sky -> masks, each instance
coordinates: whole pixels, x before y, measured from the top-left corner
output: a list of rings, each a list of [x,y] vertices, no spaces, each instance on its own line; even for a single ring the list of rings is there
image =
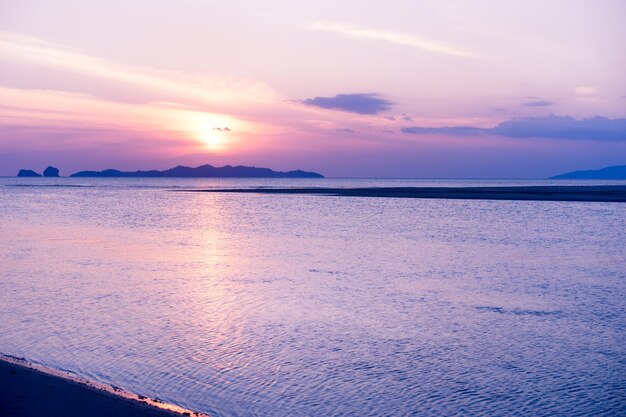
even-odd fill
[[[0,175],[13,176],[22,168],[40,171],[50,164],[59,168],[63,176],[84,169],[164,169],[179,165],[251,165],[283,170],[302,169],[334,177],[441,178],[542,178],[568,171],[626,164],[626,0],[417,0],[296,2],[285,0],[252,1],[166,0],[0,0]]]

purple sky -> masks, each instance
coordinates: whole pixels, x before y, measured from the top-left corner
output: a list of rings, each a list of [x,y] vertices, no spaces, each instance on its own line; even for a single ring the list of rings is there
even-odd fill
[[[340,177],[546,177],[566,171],[626,164],[626,4],[621,0],[535,0],[417,1],[211,2],[196,0],[11,0],[0,2],[0,175],[14,175],[20,167],[41,171],[49,164],[59,167],[64,176],[81,169],[162,169],[181,164],[253,165],[285,170],[300,168]]]

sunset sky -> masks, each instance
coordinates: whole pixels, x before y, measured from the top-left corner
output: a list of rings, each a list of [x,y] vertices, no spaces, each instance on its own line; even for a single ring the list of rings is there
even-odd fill
[[[48,164],[59,167],[63,176],[84,169],[163,169],[178,165],[256,165],[280,170],[303,169],[334,177],[469,177],[530,178],[551,176],[566,171],[626,164],[626,0],[510,0],[314,1],[104,0],[0,0],[0,175],[15,175],[20,167],[42,171]]]

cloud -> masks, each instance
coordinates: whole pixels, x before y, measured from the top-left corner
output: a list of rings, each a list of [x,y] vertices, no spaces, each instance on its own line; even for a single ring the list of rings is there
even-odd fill
[[[550,101],[544,100],[535,100],[537,101],[533,101],[524,103],[524,106],[533,107],[540,107],[551,106],[555,104],[555,103]]]
[[[494,135],[515,138],[534,138],[573,139],[607,141],[626,141],[626,118],[610,119],[600,116],[577,120],[569,116],[564,116],[548,115],[550,116],[521,118],[504,121],[492,128],[482,128],[467,126],[447,127],[405,127],[400,130],[408,134],[442,134],[454,136],[465,136]]]
[[[374,93],[368,93],[366,94],[340,94],[333,97],[317,97],[310,99],[306,99],[301,101],[304,105],[323,108],[327,109],[340,110],[359,114],[374,115],[390,109],[394,103],[385,99],[379,97],[379,95]]]
[[[356,132],[352,129],[348,128],[340,128],[336,129],[337,132],[348,133],[354,133]]]
[[[447,55],[466,57],[475,57],[477,55],[456,46],[442,42],[429,39],[410,34],[386,31],[382,30],[361,28],[351,25],[329,22],[315,22],[308,25],[308,29],[318,31],[334,33],[361,40],[370,40],[385,41],[394,44],[412,47],[425,51]]]

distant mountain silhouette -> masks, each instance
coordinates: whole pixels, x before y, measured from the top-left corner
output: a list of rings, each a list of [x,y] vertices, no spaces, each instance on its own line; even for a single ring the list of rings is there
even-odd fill
[[[591,170],[575,171],[566,173],[552,177],[550,179],[626,179],[626,165],[619,166],[612,166],[596,170]]]
[[[50,166],[49,166],[44,170],[43,175],[45,177],[59,177],[59,171],[57,168]]]
[[[274,171],[268,168],[264,168],[240,166],[233,166],[215,167],[208,164],[196,167],[192,167],[178,166],[174,168],[162,171],[157,170],[128,172],[112,169],[108,169],[101,171],[82,171],[72,174],[71,177],[180,177],[203,178],[310,178],[324,178],[321,174],[299,170],[284,172]]]
[[[32,170],[22,169],[18,171],[17,177],[41,177],[42,175]]]

